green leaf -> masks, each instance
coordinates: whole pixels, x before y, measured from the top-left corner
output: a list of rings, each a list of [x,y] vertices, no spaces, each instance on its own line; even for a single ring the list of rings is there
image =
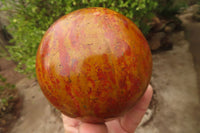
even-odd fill
[[[10,23],[7,27],[7,29],[14,39],[10,41],[16,45],[14,45],[7,47],[9,52],[11,56],[10,59],[18,63],[16,70],[22,73],[28,74],[34,76],[35,74],[35,58],[37,49],[43,36],[45,32],[50,26],[54,22],[59,18],[65,14],[69,13],[75,10],[87,7],[96,6],[100,6],[109,8],[123,14],[135,22],[139,27],[145,34],[148,32],[149,27],[142,24],[145,17],[145,23],[151,20],[154,8],[155,10],[158,2],[155,0],[114,0],[116,1],[110,0],[0,0],[9,11],[11,10],[15,12],[8,18]]]

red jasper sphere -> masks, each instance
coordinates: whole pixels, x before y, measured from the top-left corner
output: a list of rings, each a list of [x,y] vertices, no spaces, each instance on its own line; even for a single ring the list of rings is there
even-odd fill
[[[109,9],[97,7],[93,8],[86,8],[75,11],[58,19],[48,30],[45,34],[39,46],[37,54],[36,65],[37,78],[43,92],[47,99],[59,110],[64,114],[71,117],[84,119],[87,120],[101,120],[120,116],[133,106],[144,93],[149,83],[152,71],[152,56],[147,41],[141,32],[132,21],[121,14]]]

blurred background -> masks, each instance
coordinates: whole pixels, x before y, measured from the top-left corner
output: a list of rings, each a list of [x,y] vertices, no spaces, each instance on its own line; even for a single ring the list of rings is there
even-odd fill
[[[52,23],[60,17],[68,13],[81,8],[90,7],[106,7],[121,13],[131,19],[141,30],[148,40],[153,56],[153,72],[151,82],[154,89],[153,99],[140,125],[135,133],[200,133],[200,1],[198,0],[104,0],[0,0],[0,133],[64,133],[62,122],[59,112],[47,102],[42,93],[35,77],[35,61],[37,48],[45,32]]]

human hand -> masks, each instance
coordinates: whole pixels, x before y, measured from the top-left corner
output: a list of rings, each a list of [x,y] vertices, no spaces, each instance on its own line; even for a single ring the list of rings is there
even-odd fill
[[[152,97],[153,91],[153,90],[150,84],[142,97],[132,109],[122,116],[113,120],[100,124],[95,124],[82,122],[79,120],[73,118],[69,118],[69,117],[63,115],[62,117],[65,130],[65,133],[134,133],[135,130],[139,124],[147,109]]]

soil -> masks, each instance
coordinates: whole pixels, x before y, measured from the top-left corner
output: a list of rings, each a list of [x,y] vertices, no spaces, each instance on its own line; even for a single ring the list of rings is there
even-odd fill
[[[179,16],[182,21],[185,28],[185,35],[186,39],[190,42],[190,50],[193,56],[193,60],[195,65],[195,68],[197,72],[198,84],[199,89],[200,87],[200,51],[199,53],[200,47],[200,36],[199,38],[200,32],[200,21],[198,22],[193,19],[194,12],[198,12],[200,11],[200,7],[197,5],[195,5],[186,10],[184,14]],[[199,95],[200,93],[200,88],[199,90]]]
[[[1,98],[0,105],[0,133],[2,132],[3,133],[9,132],[9,130],[20,116],[20,112],[22,105],[22,98],[19,93],[17,89],[15,88],[14,84],[16,84],[23,76],[14,71],[15,65],[12,61],[7,61],[6,59],[0,58],[0,88],[1,86],[0,93],[0,100]]]
[[[2,90],[0,92],[0,99],[4,100],[4,102],[1,102],[0,105],[1,105],[0,108],[0,132],[4,132],[4,133],[9,131],[9,130],[15,121],[19,118],[22,100],[19,95],[18,91],[15,89],[8,89],[10,88]]]
[[[192,20],[192,17],[199,5],[193,5],[184,12],[178,16],[181,20],[183,24],[184,30],[178,32],[172,33],[170,39],[173,43],[173,49],[171,50],[159,53],[153,55],[153,73],[151,82],[156,93],[156,101],[158,102],[153,117],[149,123],[141,126],[136,130],[136,133],[193,133],[199,133],[200,129],[199,125],[200,125],[200,88],[199,84],[200,74],[200,57],[199,48],[200,41],[199,37],[200,33],[200,23]]]

